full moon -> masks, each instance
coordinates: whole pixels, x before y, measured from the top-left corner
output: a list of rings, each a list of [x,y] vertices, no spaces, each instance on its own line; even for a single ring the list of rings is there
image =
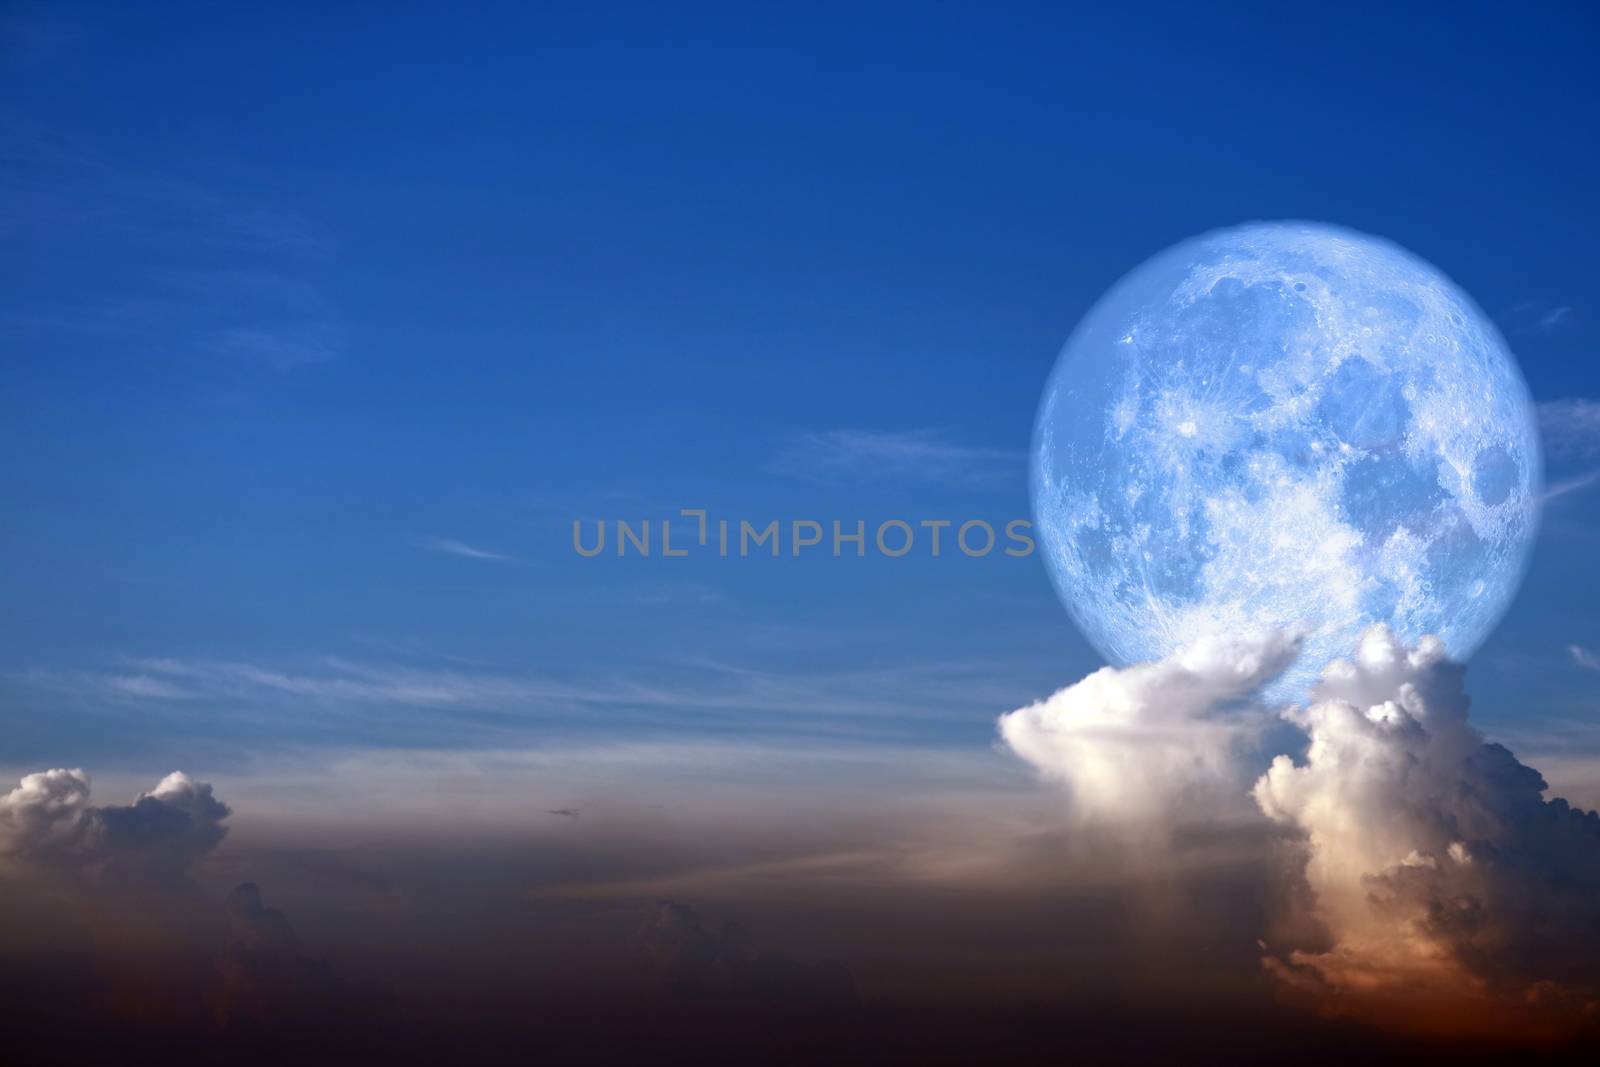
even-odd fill
[[[1272,222],[1219,231],[1175,246],[1134,269],[1095,305],[1061,352],[1040,406],[1032,457],[1033,502],[1043,554],[1062,601],[1099,652],[1117,665],[1162,657],[1208,633],[1251,633],[1298,625],[1309,633],[1300,658],[1268,696],[1299,700],[1328,661],[1351,653],[1362,630],[1383,621],[1408,642],[1435,633],[1457,660],[1477,649],[1516,592],[1537,525],[1541,462],[1535,417],[1524,382],[1499,332],[1468,296],[1432,266],[1387,241],[1325,225]]]

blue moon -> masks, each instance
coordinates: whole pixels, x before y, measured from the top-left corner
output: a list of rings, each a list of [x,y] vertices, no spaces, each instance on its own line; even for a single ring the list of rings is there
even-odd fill
[[[1456,659],[1468,657],[1491,632],[1518,588],[1537,527],[1543,469],[1535,413],[1517,365],[1496,327],[1463,291],[1431,265],[1385,240],[1338,228],[1307,223],[1262,223],[1220,231],[1175,246],[1134,269],[1096,304],[1063,349],[1044,394],[1035,429],[1031,468],[1033,503],[1043,556],[1061,598],[1094,647],[1117,665],[1162,657],[1205,635],[1298,626],[1308,635],[1300,658],[1268,696],[1302,699],[1323,664],[1351,652],[1364,628],[1382,621],[1408,642],[1435,633]]]

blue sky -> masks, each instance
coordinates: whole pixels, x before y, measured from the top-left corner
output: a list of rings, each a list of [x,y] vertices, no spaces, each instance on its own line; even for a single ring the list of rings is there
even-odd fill
[[[800,737],[850,743],[988,745],[995,715],[1075,679],[1098,662],[1057,604],[1038,558],[578,560],[569,545],[571,519],[664,517],[696,505],[730,517],[1012,518],[1028,514],[1024,457],[1039,393],[1061,343],[1092,301],[1125,271],[1175,240],[1251,218],[1316,218],[1389,237],[1444,269],[1501,324],[1555,430],[1549,480],[1568,488],[1600,463],[1600,381],[1593,237],[1600,229],[1595,13],[1577,4],[1486,7],[1444,21],[1371,8],[1242,7],[1224,16],[1182,6],[810,8],[486,5],[453,17],[397,5],[10,5],[0,14],[0,405],[0,560],[0,702],[7,762],[105,763],[163,753],[219,763],[280,746],[494,747],[569,738]],[[1552,500],[1525,592],[1473,664],[1475,714],[1491,733],[1525,746],[1600,748],[1595,716],[1600,637],[1594,613],[1600,489],[1575,488]]]

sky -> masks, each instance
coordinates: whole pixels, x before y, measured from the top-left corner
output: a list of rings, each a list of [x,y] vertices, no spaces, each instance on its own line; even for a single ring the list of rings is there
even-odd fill
[[[1338,1050],[1319,998],[1361,987],[1366,967],[1413,990],[1513,990],[1509,999],[1428,1008],[1453,1025],[1518,1028],[1547,961],[1595,1018],[1594,941],[1600,822],[1543,794],[1600,805],[1600,308],[1592,235],[1600,233],[1597,14],[1584,4],[1456,5],[1447,19],[1384,5],[810,5],[480,4],[446,14],[422,4],[0,3],[0,452],[0,824],[0,991],[76,990],[77,974],[14,966],[19,951],[203,945],[196,988],[224,973],[236,1018],[389,982],[452,1026],[566,981],[632,991],[638,940],[672,980],[840,1004],[839,958],[867,1000],[898,990],[986,1003],[995,1035],[1019,1041],[1011,1009],[1073,991],[1073,1012],[1161,1003],[1188,1020],[1209,995]],[[1537,403],[1547,467],[1543,524],[1521,593],[1460,678],[1434,647],[1373,642],[1333,689],[1377,717],[1238,708],[1294,648],[1232,637],[1192,655],[1108,672],[1058,601],[1039,554],[789,555],[788,522],[989,521],[1028,519],[1028,454],[1042,389],[1070,331],[1116,279],[1178,240],[1263,218],[1316,220],[1388,238],[1448,274],[1501,329]],[[675,545],[693,536],[682,509],[786,528],[781,557],[579,555],[572,524],[672,519]],[[1365,905],[1374,883],[1412,917],[1468,895],[1487,901],[1482,929],[1430,929],[1428,959]],[[1309,990],[1308,1013],[1280,1015],[1282,993]],[[1547,942],[1539,910],[1575,923]],[[279,961],[263,976],[238,945]],[[940,1008],[917,1021],[939,1044]]]
[[[1026,454],[1039,393],[1063,340],[1100,292],[1146,257],[1184,237],[1253,218],[1314,218],[1385,236],[1429,260],[1469,291],[1505,331],[1537,401],[1566,402],[1566,443],[1548,459],[1552,486],[1600,467],[1600,419],[1573,401],[1600,395],[1591,241],[1597,172],[1592,12],[1544,6],[1512,19],[1486,8],[1446,23],[1394,13],[1102,11],[855,8],[754,15],[744,9],[493,5],[447,21],[410,8],[8,5],[1,25],[4,141],[0,338],[5,353],[0,596],[0,700],[11,762],[142,761],[149,752],[214,763],[279,746],[473,747],[568,737],[798,736],[854,743],[984,744],[996,712],[1041,695],[1098,662],[1054,599],[1040,559],[581,559],[570,549],[571,520],[665,518],[691,506],[734,519],[1026,518]],[[1600,495],[1577,488],[1552,501],[1525,590],[1474,664],[1481,717],[1527,744],[1547,737],[1505,676],[1533,664],[1544,709],[1572,738],[1593,736],[1594,661],[1568,650],[1600,648],[1590,556]]]

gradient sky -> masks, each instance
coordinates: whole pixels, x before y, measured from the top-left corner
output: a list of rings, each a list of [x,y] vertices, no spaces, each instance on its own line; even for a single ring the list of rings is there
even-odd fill
[[[661,518],[693,506],[730,518],[1015,518],[1028,514],[1025,455],[1043,380],[1074,323],[1117,277],[1178,239],[1254,218],[1320,219],[1387,237],[1439,266],[1500,323],[1553,427],[1549,508],[1526,588],[1472,666],[1476,721],[1523,752],[1600,753],[1599,570],[1600,491],[1580,484],[1600,459],[1600,391],[1593,239],[1600,229],[1595,11],[1579,4],[1494,7],[1436,22],[1395,12],[1273,4],[1232,16],[1176,6],[953,8],[662,9],[656,5],[483,5],[447,24],[401,5],[6,5],[0,16],[0,450],[0,698],[5,764],[233,763],[263,752],[319,747],[491,748],[571,739],[791,739],[847,745],[988,746],[997,715],[1076,679],[1099,662],[1057,603],[1039,558],[578,559],[569,547],[572,518]]]

